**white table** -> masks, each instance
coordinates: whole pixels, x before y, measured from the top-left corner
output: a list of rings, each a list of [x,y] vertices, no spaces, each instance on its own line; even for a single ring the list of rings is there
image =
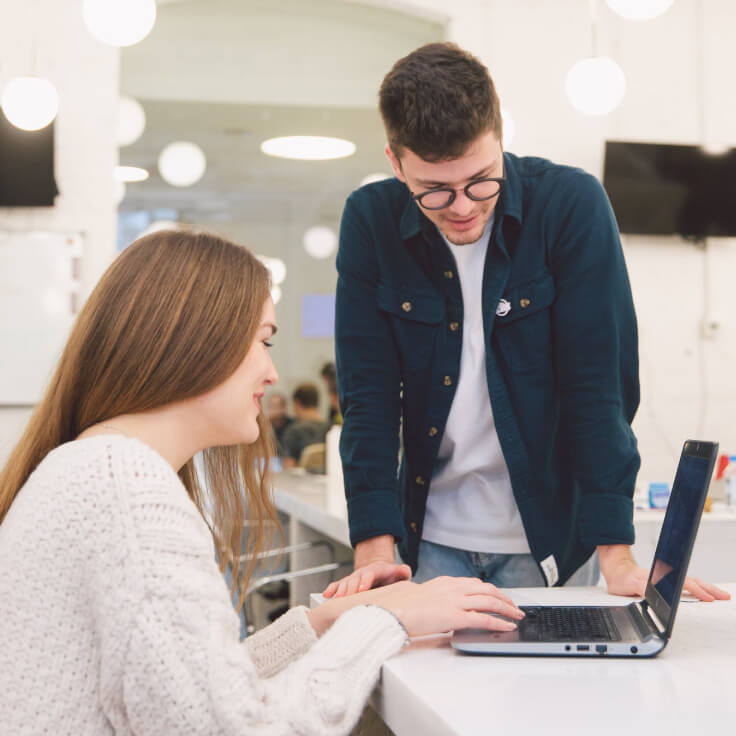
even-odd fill
[[[702,734],[731,734],[736,732],[736,601],[710,603],[682,602],[678,610],[672,640],[656,659],[480,657],[457,654],[449,645],[449,637],[434,637],[416,641],[383,666],[381,680],[372,700],[375,709],[397,736],[474,736],[485,734],[516,736],[558,734],[572,735],[613,734],[620,736],[698,736]],[[599,588],[526,588],[506,591],[519,603],[550,603],[554,604],[627,603],[627,599],[609,595]],[[736,599],[736,583],[723,585]]]

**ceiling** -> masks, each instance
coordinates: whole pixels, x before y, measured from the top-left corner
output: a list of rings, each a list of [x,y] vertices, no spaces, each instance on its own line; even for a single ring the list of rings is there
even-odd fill
[[[443,37],[440,22],[415,17],[389,9],[340,0],[284,0],[278,4],[259,0],[185,0],[160,5],[156,25],[147,40],[121,51],[121,94],[134,97],[143,105],[148,122],[140,140],[120,150],[120,164],[142,166],[151,173],[148,181],[128,184],[120,212],[166,208],[178,212],[180,221],[202,224],[265,221],[287,214],[317,223],[336,224],[346,197],[367,174],[391,171],[382,149],[386,141],[375,103],[380,80],[395,60],[420,44]],[[279,135],[328,135],[350,139],[358,146],[355,155],[332,161],[293,161],[266,156],[259,151],[261,141]],[[165,145],[178,139],[196,142],[207,156],[207,172],[197,184],[187,188],[171,187],[161,179],[155,162]]]
[[[284,206],[312,210],[320,220],[336,220],[346,195],[358,186],[363,176],[375,172],[391,173],[383,151],[385,140],[378,112],[369,109],[309,108],[139,100],[145,109],[147,121],[145,133],[135,144],[120,149],[120,163],[144,167],[151,173],[148,181],[129,184],[120,210],[171,208],[179,211],[181,219],[188,222],[222,221],[272,217],[274,207],[283,214]],[[267,138],[288,134],[342,136],[357,143],[356,153],[344,159],[328,161],[294,161],[267,156],[259,151],[260,143]],[[156,161],[161,150],[174,139],[196,142],[207,154],[207,171],[195,186],[183,188],[170,186],[159,175]]]

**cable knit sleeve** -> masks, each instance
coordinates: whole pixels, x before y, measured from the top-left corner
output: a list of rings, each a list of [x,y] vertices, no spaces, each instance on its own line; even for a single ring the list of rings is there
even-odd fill
[[[307,611],[305,607],[299,606],[288,611],[270,625],[248,637],[245,644],[256,667],[259,677],[269,677],[275,674],[292,661],[306,652],[317,639],[316,634],[307,617]]]
[[[115,474],[132,472],[135,484],[117,484],[120,501],[129,524],[127,559],[142,587],[142,597],[125,633],[126,647],[122,667],[120,704],[108,710],[112,723],[125,718],[127,729],[141,736],[166,733],[187,734],[347,734],[356,722],[385,660],[400,650],[406,638],[403,629],[390,613],[375,607],[360,606],[345,613],[320,640],[316,640],[303,608],[293,610],[247,644],[238,642],[238,621],[216,563],[210,532],[173,472],[143,458],[128,458],[130,468],[117,468]]]

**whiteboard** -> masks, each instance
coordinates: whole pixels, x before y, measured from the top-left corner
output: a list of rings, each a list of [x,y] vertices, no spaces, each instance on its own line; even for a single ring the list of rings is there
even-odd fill
[[[49,381],[65,343],[79,307],[80,291],[79,279],[83,242],[81,234],[36,231],[22,232],[0,231],[0,406],[31,406],[39,401]]]

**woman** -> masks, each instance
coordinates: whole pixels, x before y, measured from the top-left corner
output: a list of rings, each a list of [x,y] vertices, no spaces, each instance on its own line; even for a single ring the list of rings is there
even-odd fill
[[[278,378],[268,351],[276,324],[266,268],[244,248],[206,233],[156,232],[135,242],[108,269],[80,313],[48,390],[0,477],[0,718],[7,733],[140,734],[347,733],[354,724],[386,658],[399,651],[407,637],[469,626],[508,630],[515,625],[485,612],[520,618],[522,613],[491,585],[475,580],[440,579],[421,585],[402,583],[328,602],[312,610],[296,607],[258,634],[239,644],[237,618],[215,559],[214,540],[222,567],[232,561],[242,604],[250,570],[237,569],[246,512],[252,519],[248,541],[252,558],[263,545],[264,525],[275,518],[268,488],[269,435],[259,399]],[[204,485],[194,471],[193,455],[203,450]],[[203,485],[211,489],[205,516]]]

